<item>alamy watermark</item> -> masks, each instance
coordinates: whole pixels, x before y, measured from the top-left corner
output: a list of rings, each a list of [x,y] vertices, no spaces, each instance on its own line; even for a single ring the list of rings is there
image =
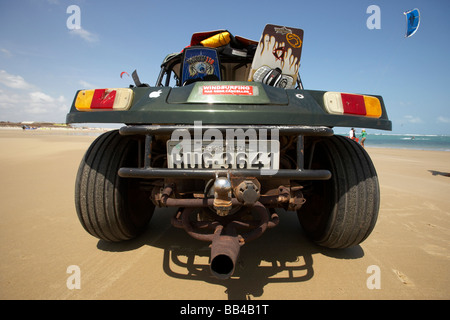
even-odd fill
[[[66,285],[68,289],[72,290],[77,289],[81,289],[81,270],[79,266],[75,265],[71,265],[67,267],[66,272],[66,273],[70,274],[66,281]]]
[[[366,283],[367,288],[371,290],[376,289],[381,289],[381,271],[379,266],[375,265],[371,265],[367,267],[366,273],[370,274],[371,275],[367,278]]]
[[[367,7],[366,13],[371,15],[367,18],[366,23],[366,25],[369,30],[377,29],[381,29],[381,10],[379,6],[375,5],[371,5]]]
[[[71,5],[67,7],[66,12],[66,13],[71,15],[66,19],[66,25],[69,30],[77,30],[81,29],[81,10],[79,6],[75,5]]]
[[[222,131],[216,128],[203,129],[201,121],[194,121],[193,140],[190,131],[186,129],[177,129],[172,132],[171,138],[168,142],[168,164],[170,168],[192,168],[215,169],[253,169],[260,170],[261,175],[273,175],[279,170],[279,130],[275,128],[269,130],[264,128],[257,129],[253,128],[241,129],[225,129],[225,137]]]

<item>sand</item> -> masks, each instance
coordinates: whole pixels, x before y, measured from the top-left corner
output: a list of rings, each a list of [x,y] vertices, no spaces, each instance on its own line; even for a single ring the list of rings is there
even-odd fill
[[[359,246],[343,250],[331,250],[314,245],[306,239],[295,215],[291,212],[280,211],[280,225],[268,231],[259,239],[244,246],[241,251],[241,258],[234,277],[226,282],[211,278],[208,268],[209,249],[205,243],[192,239],[182,230],[173,228],[170,224],[173,209],[158,209],[144,234],[137,239],[119,244],[113,244],[98,240],[85,232],[77,218],[74,205],[74,187],[77,168],[84,153],[96,136],[64,131],[42,131],[0,130],[0,299],[192,299],[199,300],[254,299],[272,300],[301,299],[450,299],[450,152],[425,151],[367,148],[379,175],[381,191],[381,206],[378,222],[371,236]],[[70,266],[76,266],[81,273],[73,272]],[[79,282],[80,288],[72,288]]]

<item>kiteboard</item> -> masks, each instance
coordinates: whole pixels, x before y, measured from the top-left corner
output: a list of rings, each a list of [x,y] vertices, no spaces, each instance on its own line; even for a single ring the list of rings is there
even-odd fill
[[[303,41],[303,29],[267,24],[265,27],[255,53],[252,64],[248,80],[251,81],[261,82],[272,86],[291,89],[295,87],[297,80]]]
[[[196,81],[202,80],[207,81],[215,80],[220,81],[220,67],[218,55],[216,50],[212,48],[200,47],[189,47],[184,49],[183,64],[181,76],[182,76],[182,84],[186,85]]]

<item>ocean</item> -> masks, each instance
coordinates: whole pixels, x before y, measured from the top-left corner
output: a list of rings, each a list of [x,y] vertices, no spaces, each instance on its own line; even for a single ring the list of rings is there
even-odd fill
[[[429,150],[442,151],[450,151],[450,135],[431,135],[409,134],[372,134],[368,133],[365,142],[366,147],[390,148],[403,149]],[[359,139],[360,136],[359,131],[356,135]]]
[[[374,133],[368,132],[365,144],[366,147],[375,148],[384,148],[407,149],[426,150],[445,151],[450,152],[450,135],[433,135],[411,134]],[[79,128],[75,130],[61,129],[57,128],[49,129],[40,128],[39,130],[29,130],[32,131],[38,131],[44,133],[57,132],[58,134],[77,135],[88,135],[97,136],[111,129],[87,129],[83,130]],[[26,131],[19,127],[8,127],[9,130]],[[348,134],[344,133],[335,132],[336,135],[348,136]],[[357,131],[356,137],[360,138],[360,131]],[[4,127],[0,127],[1,130]]]

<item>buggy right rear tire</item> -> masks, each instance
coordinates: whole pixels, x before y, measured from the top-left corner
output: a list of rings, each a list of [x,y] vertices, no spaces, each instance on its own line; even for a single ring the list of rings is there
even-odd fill
[[[345,137],[339,136],[332,136],[316,141],[312,161],[312,169],[328,169],[332,174],[331,180],[322,181],[313,181],[309,189],[309,195],[305,194],[306,202],[297,212],[300,222],[308,237],[321,246],[332,248],[344,248],[357,245],[367,238],[375,226],[378,215],[380,199],[380,194],[377,174],[369,155],[358,143]]]
[[[125,166],[137,166],[137,142],[131,138],[121,136],[117,129],[105,133],[98,137],[91,145],[85,154],[80,164],[76,179],[75,194],[75,200],[77,215],[82,225],[87,232],[100,239],[114,242],[133,239],[143,232],[152,216],[155,208],[149,197],[148,193],[141,189],[139,179],[129,179],[118,177],[119,168]]]

